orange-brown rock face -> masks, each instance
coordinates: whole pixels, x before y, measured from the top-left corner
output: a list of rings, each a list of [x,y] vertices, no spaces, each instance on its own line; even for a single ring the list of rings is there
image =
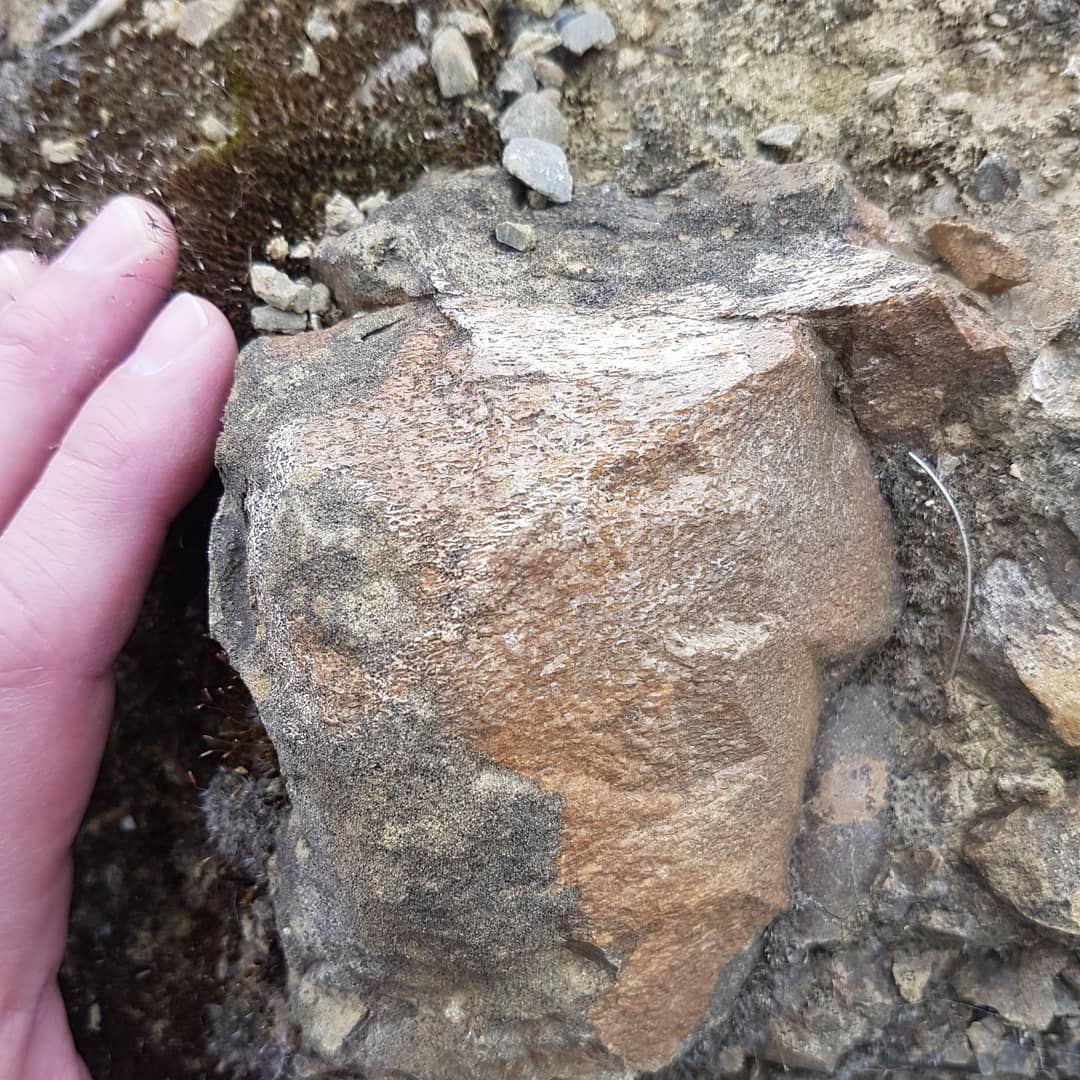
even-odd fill
[[[450,287],[437,245],[424,246],[426,264],[391,266],[394,287],[417,297],[296,340],[263,339],[245,350],[220,452],[227,490],[214,539],[216,630],[251,689],[280,754],[292,802],[278,844],[275,903],[306,1053],[331,1066],[426,1076],[617,1076],[665,1065],[732,986],[745,950],[785,900],[788,856],[827,671],[887,635],[897,603],[887,514],[855,425],[839,410],[812,324],[787,310],[740,319],[724,308],[753,274],[717,265],[700,281],[686,267],[659,292],[642,263],[625,279],[588,244],[602,214],[622,214],[617,257],[664,263],[652,240],[656,208],[599,194],[565,219],[559,271],[537,262],[518,304],[497,288]],[[830,255],[847,275],[820,280],[828,311],[874,305],[919,286],[910,269],[867,272],[862,252]],[[369,258],[356,257],[352,279],[386,292]],[[476,264],[521,257],[476,243]],[[798,249],[771,264],[797,280]],[[708,200],[684,210],[707,218]],[[490,176],[475,191],[502,191]]]

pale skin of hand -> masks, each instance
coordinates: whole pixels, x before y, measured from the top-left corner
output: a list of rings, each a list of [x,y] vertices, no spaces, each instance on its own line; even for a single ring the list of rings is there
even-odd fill
[[[57,981],[65,941],[71,882],[69,849],[90,795],[109,728],[113,699],[112,663],[130,633],[168,525],[204,479],[233,373],[237,345],[226,318],[211,304],[185,293],[169,299],[177,258],[176,234],[164,213],[139,199],[115,198],[50,265],[18,250],[0,253],[0,1028],[0,1076],[7,1080],[87,1080],[89,1073],[75,1051]]]

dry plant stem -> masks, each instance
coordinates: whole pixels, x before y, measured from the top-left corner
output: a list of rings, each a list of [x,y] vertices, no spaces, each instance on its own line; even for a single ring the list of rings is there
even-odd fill
[[[964,645],[969,620],[973,588],[973,562],[969,537],[957,504],[934,469],[922,457],[909,450],[908,455],[931,480],[944,497],[956,522],[964,552],[966,581],[964,608],[960,631],[947,679],[949,683],[954,679]]]

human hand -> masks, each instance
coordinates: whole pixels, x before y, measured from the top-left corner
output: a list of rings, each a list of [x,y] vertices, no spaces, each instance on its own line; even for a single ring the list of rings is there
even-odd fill
[[[137,199],[114,199],[53,263],[46,266],[20,250],[0,253],[0,880],[0,1076],[7,1080],[85,1080],[89,1074],[74,1049],[56,979],[64,948],[71,879],[69,850],[92,789],[109,726],[113,697],[112,662],[131,630],[169,521],[195,492],[207,471],[237,349],[225,317],[211,304],[184,293],[162,307],[174,277],[177,251],[175,232],[161,211]]]

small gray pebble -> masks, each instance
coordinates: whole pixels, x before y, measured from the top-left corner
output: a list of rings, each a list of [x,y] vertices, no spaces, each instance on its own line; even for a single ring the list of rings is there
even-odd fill
[[[532,138],[561,146],[565,144],[567,136],[567,124],[556,106],[545,93],[535,92],[523,95],[504,112],[499,124],[499,133],[504,143],[517,138]]]
[[[301,313],[306,312],[310,299],[310,286],[293,281],[288,275],[268,264],[255,262],[250,269],[250,281],[255,295],[269,305],[281,311]]]
[[[610,19],[605,13],[598,11],[589,11],[568,19],[559,26],[559,33],[563,46],[573,53],[580,56],[591,49],[612,44],[615,39],[615,31]]]
[[[459,29],[447,25],[436,33],[431,50],[431,60],[442,96],[446,98],[461,96],[476,91],[479,85],[479,77],[466,39]]]
[[[536,56],[544,54],[559,46],[561,42],[560,36],[548,27],[523,29],[517,36],[512,44],[510,52],[511,56],[521,55]]]
[[[560,89],[565,82],[566,76],[562,67],[556,62],[550,58],[541,56],[536,59],[533,65],[533,70],[536,79],[546,88]]]
[[[517,56],[506,59],[496,79],[496,90],[502,93],[518,95],[535,92],[537,88],[537,82],[532,69],[527,59],[523,56]]]
[[[519,252],[527,252],[535,247],[536,240],[534,226],[508,221],[504,221],[497,224],[495,228],[495,236],[498,242]]]
[[[565,154],[559,146],[533,138],[521,137],[508,142],[503,151],[502,162],[505,169],[531,189],[558,203],[567,203],[572,199],[573,181]]]
[[[967,190],[968,194],[979,202],[986,203],[997,203],[1002,201],[1010,191],[1018,191],[1020,184],[1020,173],[1007,159],[997,154],[988,154],[982,160],[975,170]]]
[[[760,145],[770,148],[785,151],[789,151],[795,148],[801,137],[802,130],[799,125],[792,123],[779,123],[764,130],[756,136],[756,140]]]
[[[308,325],[308,319],[306,314],[284,312],[269,306],[255,306],[251,312],[251,322],[255,331],[261,333],[295,334],[305,331]]]

